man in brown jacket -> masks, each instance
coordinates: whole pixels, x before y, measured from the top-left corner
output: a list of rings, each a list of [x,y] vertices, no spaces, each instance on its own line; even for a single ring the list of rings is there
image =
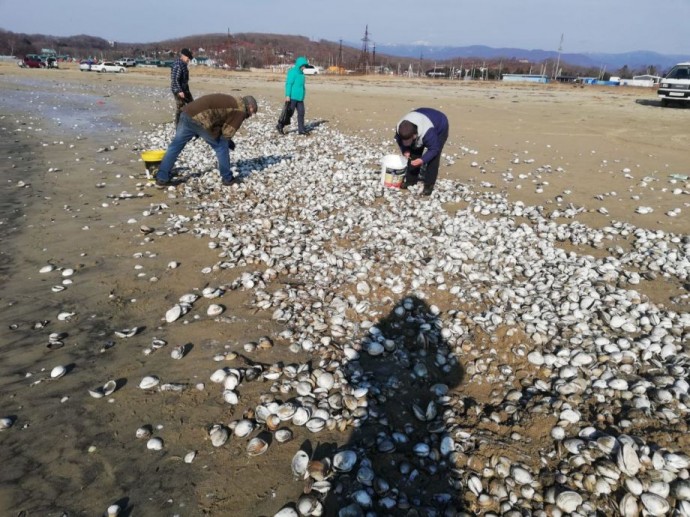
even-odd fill
[[[237,98],[224,94],[211,94],[202,97],[184,106],[177,127],[175,136],[167,149],[156,177],[156,185],[162,187],[171,185],[170,177],[172,168],[186,144],[194,137],[201,137],[212,147],[216,154],[223,185],[228,186],[237,182],[230,168],[229,151],[234,149],[232,138],[245,120],[257,112],[258,108],[254,97],[248,96]]]

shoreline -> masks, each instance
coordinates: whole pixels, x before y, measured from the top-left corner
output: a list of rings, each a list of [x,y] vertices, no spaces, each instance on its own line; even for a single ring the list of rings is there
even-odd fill
[[[520,346],[558,355],[517,323],[490,324],[491,304],[471,297],[507,282],[497,277],[473,279],[449,270],[447,290],[435,287],[440,266],[429,283],[397,292],[395,277],[423,280],[425,268],[436,267],[444,231],[463,226],[465,233],[452,236],[486,254],[494,239],[522,247],[517,234],[536,245],[523,251],[527,255],[552,246],[538,238],[553,223],[592,223],[592,231],[615,224],[617,214],[627,214],[626,222],[655,224],[633,210],[640,204],[654,201],[654,219],[683,199],[661,176],[683,164],[685,133],[669,138],[684,122],[681,109],[653,113],[669,127],[653,131],[654,153],[639,144],[640,122],[652,107],[634,103],[635,92],[611,92],[614,102],[631,101],[622,118],[595,135],[567,134],[565,123],[546,124],[563,109],[585,122],[602,120],[613,112],[607,92],[588,95],[586,108],[559,91],[546,101],[527,89],[462,90],[468,97],[455,100],[456,88],[386,90],[389,86],[369,85],[357,92],[358,82],[308,83],[307,121],[326,120],[307,141],[275,135],[270,121],[280,105],[280,83],[251,78],[193,75],[193,93],[209,93],[223,87],[238,95],[255,92],[269,105],[240,131],[232,161],[249,177],[245,185],[227,192],[219,188],[212,153],[201,143],[190,145],[180,164],[185,183],[177,189],[160,191],[146,185],[138,146],[170,134],[171,98],[160,95],[165,76],[84,77],[77,90],[102,91],[102,101],[118,106],[127,125],[77,138],[65,132],[40,131],[41,158],[36,158],[27,208],[10,277],[3,292],[0,413],[16,417],[13,427],[0,433],[3,463],[12,466],[0,475],[0,508],[13,511],[98,515],[116,501],[130,513],[196,515],[270,515],[300,496],[303,486],[293,478],[290,462],[297,449],[309,447],[319,459],[347,447],[369,456],[378,475],[403,483],[385,461],[407,461],[427,473],[405,448],[383,459],[361,445],[377,438],[367,427],[312,433],[290,424],[296,439],[285,444],[272,442],[266,455],[249,457],[246,440],[234,437],[222,448],[211,447],[208,431],[212,424],[253,417],[262,396],[293,397],[270,391],[271,381],[242,382],[239,405],[229,406],[209,378],[215,369],[307,364],[312,371],[335,360],[334,375],[355,386],[365,378],[372,388],[368,403],[393,423],[371,417],[378,433],[410,427],[411,445],[429,433],[410,412],[412,402],[427,406],[429,384],[446,382],[454,397],[479,409],[504,404],[502,389],[523,389],[522,382],[551,379],[551,366],[536,366],[516,352]],[[389,130],[406,108],[421,99],[449,106],[459,122],[448,145],[438,196],[448,202],[421,205],[415,196],[375,191],[376,158],[392,147]],[[462,415],[459,425],[444,423],[446,435],[465,430],[487,445],[473,447],[469,438],[457,467],[476,476],[495,457],[508,456],[538,476],[541,460],[558,469],[546,452],[555,446],[549,432],[559,419],[536,405],[518,421],[507,424],[501,411]],[[435,375],[419,383],[394,353],[383,356],[398,368],[392,373],[366,353],[371,325],[391,331],[397,325],[394,309],[419,290],[428,294],[416,300],[398,350],[412,364],[423,363]],[[672,312],[687,313],[688,302],[673,304],[670,298],[687,290],[677,278],[660,273],[654,281],[627,276],[571,286],[613,297],[636,289],[664,300]],[[436,324],[452,329],[459,325],[467,335],[432,344],[458,366],[441,375],[434,358],[412,346],[423,323]],[[632,236],[609,234],[598,248],[574,233],[575,242],[561,246],[578,254],[583,266],[603,267],[615,248],[633,246]],[[650,444],[684,451],[689,446],[683,422],[643,435]],[[224,290],[220,299],[198,299],[184,318],[168,324],[163,317],[184,293],[200,295],[207,286]],[[145,375],[158,375],[163,383],[183,384],[182,392],[144,391],[137,386]],[[134,432],[145,423],[166,443],[162,452],[150,451]],[[689,224],[684,205],[680,217],[664,219],[662,227],[685,238]],[[433,473],[418,485],[424,504],[451,489],[427,484]],[[87,394],[112,378],[118,386],[113,396],[95,400]],[[363,354],[361,370],[339,355],[349,345]],[[605,199],[612,215],[601,214],[591,194],[621,190]],[[552,209],[566,211],[581,198],[588,211],[552,219]],[[496,274],[513,275],[510,245],[493,260],[508,260]],[[256,301],[283,290],[289,297],[261,310]],[[326,311],[350,297],[367,304],[360,314],[349,301],[342,313]],[[687,343],[687,327],[670,336],[680,357]],[[253,247],[278,252],[274,267],[249,250]],[[402,392],[377,384],[387,374],[401,379]],[[326,177],[303,167],[310,162],[325,167],[324,157],[333,160]],[[68,374],[55,381],[45,380],[55,365],[69,365]],[[278,309],[304,315],[301,324],[275,317]],[[205,312],[214,300],[226,308],[220,318],[209,318]],[[51,332],[66,333],[60,348],[46,348]],[[337,315],[343,318],[343,342],[330,333]],[[265,335],[275,341],[271,348],[247,350]],[[305,336],[297,341],[280,335],[292,325]],[[189,347],[184,358],[175,361],[169,353],[180,344]],[[313,337],[320,332],[339,346],[329,350]],[[45,71],[40,78],[62,77],[67,88],[76,78]],[[604,415],[602,429],[614,430],[621,421]],[[157,337],[169,342],[163,349],[145,354]],[[561,412],[579,397],[556,398]],[[49,289],[67,279],[75,281],[57,294]],[[564,254],[550,257],[565,265],[577,259]],[[654,172],[658,179],[640,187],[641,177]],[[466,299],[450,291],[452,284],[467,289]],[[339,475],[332,480],[352,489],[354,483]],[[47,262],[57,266],[53,273],[37,273]],[[513,203],[506,216],[500,191]],[[601,334],[607,328],[595,318],[589,322]],[[495,361],[514,370],[503,378]],[[402,256],[389,255],[389,244],[400,246]],[[77,313],[65,322],[56,317],[62,311]],[[198,455],[190,465],[182,460],[192,450]],[[396,225],[367,226],[378,218]],[[330,496],[323,502],[331,509],[338,503]],[[524,286],[524,278],[515,272],[514,283]],[[526,214],[514,210],[523,198]],[[137,328],[130,338],[115,334]],[[507,119],[496,124],[491,112]],[[464,486],[452,497],[466,497]],[[352,223],[338,218],[349,211]],[[272,266],[278,274],[262,276]],[[477,503],[469,493],[465,505]],[[602,369],[616,367],[613,358]]]

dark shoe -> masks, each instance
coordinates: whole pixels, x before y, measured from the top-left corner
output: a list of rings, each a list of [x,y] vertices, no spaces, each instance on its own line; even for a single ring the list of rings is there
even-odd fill
[[[433,190],[433,185],[425,185],[422,191],[421,195],[424,196],[429,196],[432,194]]]
[[[169,186],[171,186],[174,184],[170,181],[164,181],[157,178],[156,177],[155,186],[158,188],[165,188]]]
[[[417,184],[419,180],[418,176],[414,176],[410,177],[409,175],[406,175],[403,180],[403,182],[401,186],[402,189],[408,189],[408,188]]]
[[[279,124],[276,126],[276,130],[282,135],[285,135],[285,133],[283,128],[284,127]]]
[[[222,179],[222,185],[225,186],[239,185],[241,182],[240,178],[235,177],[231,179],[230,180]]]
[[[298,135],[304,136],[308,136],[309,134],[309,133],[305,131],[303,132],[298,132]]]

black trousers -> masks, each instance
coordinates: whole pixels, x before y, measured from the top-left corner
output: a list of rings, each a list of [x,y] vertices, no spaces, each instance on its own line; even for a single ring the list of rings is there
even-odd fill
[[[425,164],[421,167],[413,167],[409,164],[406,173],[406,183],[409,185],[415,185],[421,178],[425,185],[433,187],[437,180],[439,170],[442,151],[448,137],[448,129],[438,136],[441,143],[441,148],[438,155],[431,161]],[[410,162],[422,156],[424,151],[424,146],[417,148],[412,148],[410,152]],[[420,178],[420,173],[423,169],[424,171]]]
[[[178,94],[173,94],[176,104],[175,118],[174,123],[175,121],[175,127],[177,127],[180,118],[181,110],[184,106],[194,100],[192,96],[191,92],[187,91],[186,90],[184,99],[180,98]]]

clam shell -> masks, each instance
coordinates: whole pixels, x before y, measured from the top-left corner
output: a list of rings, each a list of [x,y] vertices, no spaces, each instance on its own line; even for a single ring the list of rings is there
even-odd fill
[[[178,304],[176,304],[166,312],[165,317],[166,322],[171,323],[175,321],[181,317],[182,313],[182,307]]]
[[[577,492],[571,491],[564,491],[559,494],[556,498],[556,506],[564,512],[568,513],[572,513],[583,503],[583,498]]]
[[[320,502],[314,495],[310,494],[304,494],[297,500],[297,510],[301,516],[308,516],[321,515],[322,510],[322,506]]]
[[[293,439],[293,434],[291,430],[289,429],[280,429],[275,431],[275,438],[278,443],[285,443]]]
[[[280,420],[285,421],[289,420],[293,418],[298,408],[294,403],[290,402],[286,402],[279,407],[276,413]]]
[[[157,377],[152,375],[150,376],[145,376],[140,382],[139,387],[142,389],[150,389],[156,386],[160,383],[160,379]]]
[[[234,432],[235,436],[242,438],[248,436],[255,429],[255,425],[252,421],[247,419],[242,419],[244,420],[239,420],[236,424],[234,428]]]
[[[49,264],[40,268],[39,273],[43,274],[51,272],[55,269],[55,266]]]
[[[209,436],[214,447],[220,447],[226,443],[229,437],[229,433],[227,428],[218,424],[212,426],[209,432]]]
[[[320,418],[310,418],[306,423],[306,427],[310,431],[315,433],[321,431],[325,427],[326,421]]]
[[[292,418],[292,423],[299,426],[303,426],[308,422],[311,417],[310,411],[307,408],[301,407],[297,408]]]
[[[292,471],[295,476],[299,478],[305,478],[309,462],[309,457],[305,451],[299,450],[294,456],[291,462]]]
[[[143,426],[142,426],[137,429],[135,435],[137,439],[148,439],[150,438],[152,434],[152,430],[151,426],[147,425]]]
[[[147,449],[152,450],[162,450],[164,445],[163,440],[157,437],[152,437],[154,438],[150,438],[147,442]]]
[[[14,419],[10,417],[3,417],[1,418],[0,419],[0,430],[4,430],[8,429],[13,426],[14,420]]]
[[[197,452],[195,451],[190,451],[185,455],[183,460],[184,460],[185,463],[190,464],[193,462],[196,456]]]
[[[180,345],[176,347],[174,347],[171,351],[171,358],[178,360],[183,358],[185,356],[186,350],[186,346],[184,345]]]
[[[239,402],[239,397],[238,393],[232,390],[227,390],[227,389],[223,391],[223,398],[226,403],[233,405],[237,405]]]
[[[247,453],[251,456],[257,456],[262,454],[266,452],[269,446],[268,442],[261,437],[256,437],[249,441],[247,448]]]
[[[670,506],[666,499],[656,494],[646,492],[641,494],[640,498],[643,508],[647,513],[648,515],[657,516],[665,516],[670,509]]]
[[[50,377],[53,379],[57,379],[65,375],[67,371],[67,370],[64,366],[58,365],[60,366],[56,366],[51,370]]]
[[[641,464],[637,454],[633,447],[630,444],[626,443],[618,450],[617,457],[617,462],[619,469],[630,477],[634,477],[639,471],[641,467]]]
[[[357,455],[354,451],[350,450],[345,450],[339,452],[334,455],[332,462],[334,469],[343,472],[348,472],[352,470],[357,461]]]
[[[224,369],[218,369],[211,374],[210,379],[212,382],[217,383],[223,383],[228,375],[228,372]]]
[[[219,315],[223,313],[225,309],[223,305],[217,304],[210,304],[207,310],[207,315],[211,317],[219,316]]]
[[[104,396],[108,396],[112,394],[117,389],[117,385],[116,381],[112,380],[106,382],[103,387],[102,390]]]

